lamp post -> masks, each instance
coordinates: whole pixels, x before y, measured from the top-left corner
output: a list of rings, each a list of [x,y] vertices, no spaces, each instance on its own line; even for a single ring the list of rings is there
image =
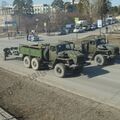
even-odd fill
[[[39,19],[37,18],[35,19],[36,23],[36,27],[35,29],[37,32],[39,21]]]

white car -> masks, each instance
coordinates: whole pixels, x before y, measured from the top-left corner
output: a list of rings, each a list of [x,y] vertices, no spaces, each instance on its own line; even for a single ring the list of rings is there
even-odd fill
[[[72,31],[75,33],[79,33],[84,32],[84,30],[80,28],[76,28]]]

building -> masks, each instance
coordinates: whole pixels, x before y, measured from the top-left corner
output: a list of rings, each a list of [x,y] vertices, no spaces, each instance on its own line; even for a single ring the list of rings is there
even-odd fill
[[[10,28],[13,24],[13,19],[12,15],[14,14],[14,10],[13,6],[3,6],[5,7],[1,7],[0,10],[0,28],[8,29],[9,26]]]
[[[0,10],[0,15],[10,15],[14,14],[14,10],[13,6],[4,6],[6,7],[1,7]]]
[[[75,0],[74,3],[74,4],[78,4],[80,0]],[[73,1],[73,0],[69,0],[69,1],[72,5]]]
[[[39,4],[37,5],[33,5],[34,14],[39,14],[50,13],[55,12],[55,10],[52,6],[45,4]]]

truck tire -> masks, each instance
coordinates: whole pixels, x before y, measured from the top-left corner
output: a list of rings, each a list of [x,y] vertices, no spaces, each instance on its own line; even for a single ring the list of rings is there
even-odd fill
[[[25,56],[23,60],[24,61],[24,65],[26,68],[30,68],[31,66],[31,61],[29,56]]]
[[[63,78],[65,75],[65,65],[61,63],[60,64],[56,64],[55,68],[54,69],[55,75],[58,77]]]
[[[39,70],[39,65],[40,67],[39,60],[37,58],[33,58],[31,62],[32,69],[37,70]]]
[[[96,55],[94,59],[96,64],[100,66],[104,65],[105,63],[105,57],[103,55],[99,54],[97,55]]]

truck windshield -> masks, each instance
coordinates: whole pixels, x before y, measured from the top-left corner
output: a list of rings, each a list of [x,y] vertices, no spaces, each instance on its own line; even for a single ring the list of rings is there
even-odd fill
[[[69,44],[61,44],[57,46],[57,51],[60,52],[68,50],[73,50],[73,46],[75,45]]]
[[[103,37],[102,39],[98,39],[97,42],[97,46],[102,44],[106,44],[106,41]]]

